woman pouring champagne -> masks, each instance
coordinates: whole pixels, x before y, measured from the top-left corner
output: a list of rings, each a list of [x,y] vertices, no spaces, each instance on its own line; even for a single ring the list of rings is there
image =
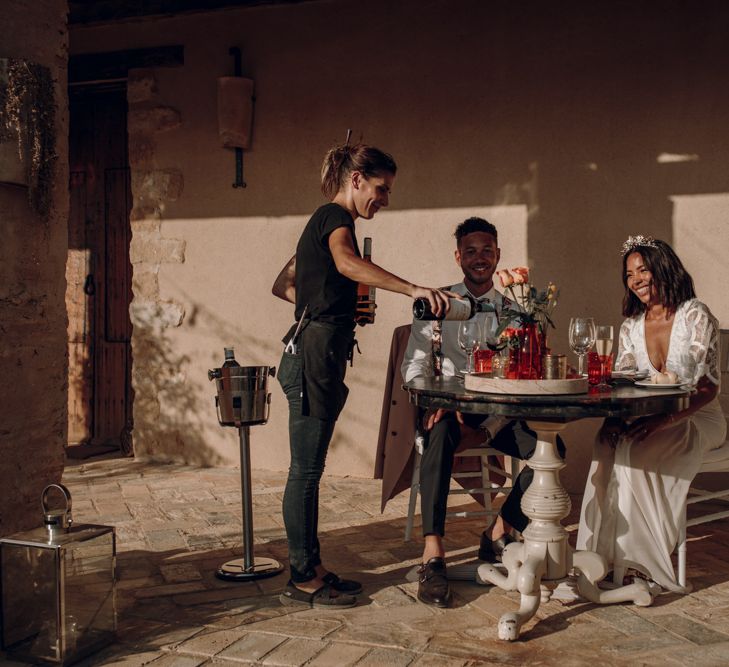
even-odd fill
[[[331,201],[316,210],[307,224],[297,244],[296,252],[277,277],[272,289],[274,295],[295,304],[295,324],[283,339],[287,345],[280,363],[278,377],[289,404],[289,430],[291,461],[283,502],[283,516],[288,540],[291,578],[281,596],[283,604],[307,607],[353,606],[362,587],[358,581],[341,579],[322,564],[318,534],[319,485],[335,423],[345,403],[348,391],[344,381],[347,360],[353,344],[358,283],[427,300],[434,313],[443,315],[448,309],[448,292],[414,285],[361,257],[355,231],[355,221],[359,218],[370,219],[388,203],[397,168],[392,156],[364,143],[331,148],[324,159],[321,172],[322,193]]]

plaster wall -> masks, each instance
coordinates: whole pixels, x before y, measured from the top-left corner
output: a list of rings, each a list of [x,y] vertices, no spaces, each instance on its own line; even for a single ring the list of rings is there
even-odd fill
[[[66,80],[67,49],[66,2],[57,0],[29,1],[9,0],[3,3],[0,25],[0,56],[31,61],[49,68],[54,82],[56,158],[52,187],[52,206],[46,220],[30,209],[27,188],[0,183],[0,367],[0,416],[0,536],[42,524],[39,506],[41,493],[46,485],[60,480],[63,467],[66,426],[67,374],[65,287],[68,200],[67,139],[68,130]]]
[[[329,146],[344,139],[346,130],[393,153],[400,167],[389,210],[358,224],[358,237],[373,236],[375,261],[412,281],[438,285],[459,281],[450,234],[457,223],[469,215],[485,215],[500,227],[504,267],[528,262],[539,285],[553,279],[562,289],[551,345],[566,352],[568,317],[585,313],[617,326],[621,320],[620,244],[628,234],[650,234],[678,244],[699,289],[725,328],[729,326],[729,302],[712,287],[729,279],[724,257],[729,249],[728,89],[724,83],[729,57],[725,39],[729,15],[725,3],[680,4],[567,2],[558,6],[447,0],[356,3],[344,0],[221,12],[74,28],[70,44],[74,54],[182,43],[185,49],[185,66],[151,71],[154,84],[146,103],[174,109],[181,121],[142,146],[149,168],[178,173],[185,185],[140,218],[159,222],[156,248],[166,247],[170,258],[135,267],[135,302],[146,321],[159,324],[146,351],[134,347],[135,370],[162,368],[159,381],[150,374],[136,386],[135,451],[143,456],[179,458],[218,465],[238,461],[236,432],[217,427],[206,370],[221,363],[223,345],[234,344],[240,363],[278,365],[281,337],[292,319],[292,307],[269,296],[273,279],[294,251],[296,239],[309,215],[322,201],[317,184],[321,158]],[[328,463],[330,472],[371,475],[391,330],[409,318],[406,298],[381,293],[376,324],[357,332],[363,353],[347,376],[352,393],[336,433]],[[234,189],[233,151],[222,149],[217,137],[216,78],[233,74],[229,46],[242,48],[243,74],[256,80],[252,148],[244,154],[246,189]],[[253,467],[280,469],[287,467],[286,405],[275,381],[271,421],[252,431]],[[572,491],[583,485],[589,446],[570,448],[571,465],[563,475]],[[595,424],[585,421],[567,432],[574,442],[589,441]],[[701,252],[693,252],[692,239],[701,239]]]

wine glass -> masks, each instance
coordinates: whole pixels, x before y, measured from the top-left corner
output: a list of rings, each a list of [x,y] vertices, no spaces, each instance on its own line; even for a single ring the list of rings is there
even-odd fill
[[[496,334],[500,325],[500,321],[495,313],[486,313],[482,324],[483,342],[485,342],[489,350],[496,351],[499,349],[499,338]]]
[[[506,352],[506,341],[497,333],[505,317],[496,313],[487,313],[482,322],[482,341],[486,347],[486,352],[489,356],[489,360],[491,371],[493,377],[503,377],[503,373],[505,361],[503,356]],[[480,350],[477,354],[481,354]]]
[[[571,318],[569,329],[569,343],[572,350],[578,357],[578,372],[581,378],[584,372],[584,358],[595,342],[596,334],[594,319],[590,317],[588,318]]]
[[[460,348],[466,352],[467,358],[466,373],[473,373],[473,354],[474,350],[480,342],[481,334],[479,323],[475,317],[471,319],[460,321],[458,331],[458,341]]]
[[[609,388],[607,381],[608,377],[608,373],[612,368],[613,327],[610,325],[597,325],[595,328],[596,333],[595,344],[595,350],[599,357],[600,361],[600,377],[597,389],[604,391]]]

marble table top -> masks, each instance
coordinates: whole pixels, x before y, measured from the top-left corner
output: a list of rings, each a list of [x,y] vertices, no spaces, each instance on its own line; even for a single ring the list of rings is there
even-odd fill
[[[517,418],[564,422],[590,417],[616,417],[625,418],[653,414],[673,412],[685,409],[689,404],[690,391],[681,388],[673,389],[636,388],[632,383],[619,383],[610,390],[599,392],[593,390],[583,394],[539,395],[513,395],[476,392],[465,389],[462,377],[419,377],[404,385],[412,403],[423,408],[441,408],[479,414],[494,414]]]

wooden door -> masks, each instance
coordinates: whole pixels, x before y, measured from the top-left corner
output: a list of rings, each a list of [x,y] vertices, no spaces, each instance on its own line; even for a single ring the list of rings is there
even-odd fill
[[[69,444],[89,443],[122,446],[131,427],[131,323],[129,317],[129,305],[131,301],[131,265],[129,260],[131,192],[127,150],[127,107],[125,90],[90,89],[72,94],[70,104],[70,196],[68,283],[67,300],[69,319]]]

